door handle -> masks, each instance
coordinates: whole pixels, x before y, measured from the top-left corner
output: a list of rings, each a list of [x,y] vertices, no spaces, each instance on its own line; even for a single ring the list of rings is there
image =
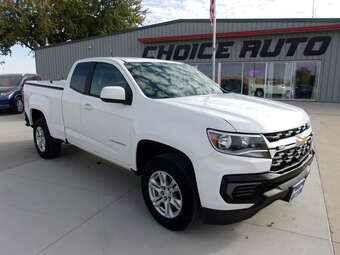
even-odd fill
[[[85,104],[84,105],[84,109],[89,111],[93,109],[92,105],[88,103],[87,103]]]

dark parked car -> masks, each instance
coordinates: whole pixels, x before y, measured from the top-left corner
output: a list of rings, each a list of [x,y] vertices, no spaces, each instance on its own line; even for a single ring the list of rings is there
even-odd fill
[[[295,98],[302,99],[309,99],[313,98],[313,96],[314,86],[309,84],[297,84],[295,87]]]
[[[31,80],[40,80],[40,76],[33,74],[2,74],[0,77],[0,110],[8,109],[15,113],[22,113],[24,110],[24,106],[22,92],[23,86],[26,81]]]
[[[222,79],[221,82],[221,87],[224,91],[236,93],[241,93],[241,91],[242,81],[239,79]]]

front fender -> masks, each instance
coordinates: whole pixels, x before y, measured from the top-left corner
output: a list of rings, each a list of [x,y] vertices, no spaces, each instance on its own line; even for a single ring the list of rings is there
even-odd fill
[[[139,133],[136,138],[135,148],[132,150],[134,154],[133,157],[134,161],[133,163],[134,169],[137,169],[137,164],[136,160],[137,156],[137,148],[139,143],[144,140],[147,140],[163,144],[173,148],[185,154],[190,159],[194,157],[194,153],[191,147],[184,143],[181,143],[174,139],[171,139],[171,137],[165,138],[167,137],[158,136],[151,133]]]
[[[22,96],[21,95],[20,91],[13,91],[8,98],[9,103],[12,107],[13,105],[15,100],[18,96]]]

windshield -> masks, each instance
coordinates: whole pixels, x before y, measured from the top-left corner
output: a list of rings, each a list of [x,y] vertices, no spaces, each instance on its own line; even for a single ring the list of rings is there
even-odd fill
[[[10,88],[17,87],[19,85],[21,78],[21,76],[19,75],[0,75],[0,88]]]
[[[214,82],[194,68],[188,65],[184,64],[157,62],[131,62],[125,64],[128,69],[139,86],[147,97],[158,99],[163,98],[168,98],[190,96],[216,94],[222,94],[220,87]]]

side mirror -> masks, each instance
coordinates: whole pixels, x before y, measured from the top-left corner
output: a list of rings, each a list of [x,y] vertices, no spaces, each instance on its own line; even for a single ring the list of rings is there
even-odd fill
[[[127,98],[125,89],[121,87],[111,86],[106,86],[108,87],[104,87],[101,92],[100,97],[102,101],[107,102],[116,103],[129,104]]]

